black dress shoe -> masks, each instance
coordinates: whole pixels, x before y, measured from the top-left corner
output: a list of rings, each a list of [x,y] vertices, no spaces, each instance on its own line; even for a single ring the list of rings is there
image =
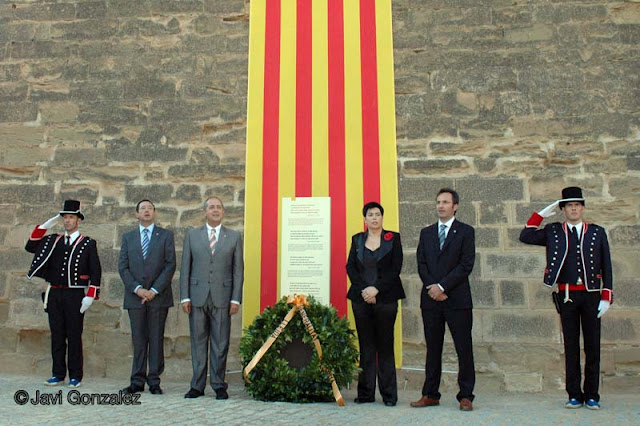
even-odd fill
[[[367,399],[358,397],[354,399],[354,402],[358,404],[368,403],[372,403],[375,402],[375,399]]]
[[[384,405],[390,407],[396,406],[396,402],[394,401],[384,401]]]
[[[204,395],[204,391],[200,391],[196,389],[192,388],[184,395],[184,398],[197,398]]]
[[[220,389],[215,391],[216,393],[216,399],[219,400],[225,400],[229,398],[229,396],[226,390],[222,389]]]
[[[155,395],[159,395],[163,394],[163,391],[159,385],[151,385],[149,388],[150,393]]]
[[[131,385],[127,387],[122,390],[125,394],[136,394],[140,393],[144,391],[144,386],[142,386],[131,384]]]

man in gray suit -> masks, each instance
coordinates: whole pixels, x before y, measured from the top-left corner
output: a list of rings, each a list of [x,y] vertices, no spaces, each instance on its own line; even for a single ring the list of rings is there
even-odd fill
[[[221,225],[224,215],[224,207],[220,198],[214,196],[207,199],[204,204],[205,226],[189,230],[185,236],[180,277],[180,297],[183,311],[189,315],[193,372],[190,390],[185,394],[185,398],[196,398],[202,396],[206,385],[207,365],[208,358],[210,365],[210,383],[216,394],[216,399],[228,399],[227,386],[225,379],[226,364],[230,334],[231,316],[237,313],[242,299],[243,271],[242,239],[239,232],[229,229]]]
[[[163,394],[160,384],[160,376],[164,369],[163,337],[168,310],[173,304],[171,283],[176,267],[174,236],[172,232],[155,225],[155,205],[145,198],[136,205],[136,217],[139,221],[139,227],[123,235],[119,261],[119,274],[125,285],[124,300],[124,307],[129,313],[134,351],[130,385],[122,391],[129,393],[143,392],[146,381],[152,394]]]

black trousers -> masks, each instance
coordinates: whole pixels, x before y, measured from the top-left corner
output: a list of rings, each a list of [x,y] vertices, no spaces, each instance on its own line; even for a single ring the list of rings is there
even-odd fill
[[[143,387],[146,382],[150,386],[159,385],[160,377],[164,370],[164,333],[166,320],[169,307],[152,307],[145,304],[138,308],[132,309],[128,309],[131,327],[133,347],[133,358],[131,378],[130,384]]]
[[[600,297],[600,292],[570,291],[570,297],[573,302],[561,303],[561,318],[564,341],[566,377],[566,390],[570,398],[574,398],[581,402],[591,399],[599,401],[600,355],[601,321],[597,316]],[[581,383],[580,344],[580,330],[582,326],[585,356],[584,387],[582,392]]]
[[[83,376],[83,361],[82,338],[84,314],[80,314],[80,308],[85,294],[84,289],[56,289],[52,288],[49,293],[47,308],[51,334],[52,370],[52,375],[60,379],[65,379],[68,365],[69,378],[82,381]]]
[[[440,399],[439,385],[441,381],[442,367],[442,354],[446,323],[451,333],[457,354],[459,367],[458,376],[459,392],[457,396],[458,401],[464,398],[474,399],[473,391],[475,384],[475,371],[473,353],[472,334],[471,334],[473,319],[472,309],[464,309],[454,310],[436,307],[422,310],[425,338],[427,349],[425,382],[423,386],[422,394],[433,399]]]
[[[397,402],[397,381],[394,350],[394,327],[399,303],[395,301],[390,303],[378,303],[374,304],[360,303],[353,303],[352,307],[354,314],[360,350],[360,366],[361,370],[358,381],[358,398],[365,400],[371,400],[375,399],[376,381],[377,375],[380,393],[384,401]]]

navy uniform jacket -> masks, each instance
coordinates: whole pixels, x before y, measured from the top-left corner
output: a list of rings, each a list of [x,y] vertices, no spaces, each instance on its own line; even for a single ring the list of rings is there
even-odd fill
[[[583,223],[583,228],[580,237],[580,244],[582,260],[582,279],[587,291],[594,292],[602,291],[602,300],[612,301],[612,268],[610,250],[605,229],[597,225]],[[543,282],[546,286],[551,287],[556,284],[566,258],[568,250],[569,232],[567,222],[557,222],[546,225],[543,229],[537,229],[544,218],[535,212],[529,220],[520,235],[520,241],[527,244],[546,246],[546,265]]]
[[[90,291],[98,300],[101,277],[101,267],[98,255],[96,241],[86,236],[80,234],[74,243],[70,255],[67,271],[67,285],[71,288],[84,288],[93,287]],[[64,242],[62,234],[51,234],[44,236],[46,229],[42,229],[36,226],[25,246],[27,251],[35,255],[27,276],[30,280],[34,276],[42,278],[49,282],[55,282],[56,278],[49,269],[49,259],[56,245]]]

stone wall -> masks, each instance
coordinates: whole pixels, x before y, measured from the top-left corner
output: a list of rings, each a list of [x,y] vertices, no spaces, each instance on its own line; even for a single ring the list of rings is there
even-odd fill
[[[640,373],[640,297],[634,289],[639,283],[640,183],[639,77],[640,3],[633,1],[398,0],[393,2],[401,230],[406,252],[403,278],[408,296],[403,308],[405,366],[422,367],[424,354],[415,253],[419,229],[436,220],[434,198],[440,186],[453,186],[462,196],[459,218],[477,228],[477,259],[472,279],[475,307],[474,339],[479,383],[486,379],[500,389],[536,391],[563,387],[562,347],[558,318],[542,285],[543,250],[518,243],[518,233],[531,212],[558,198],[562,186],[579,185],[586,191],[587,219],[607,227],[614,255],[615,303],[603,320],[603,383],[619,386]],[[126,0],[62,1],[22,0],[0,4],[0,372],[50,374],[48,325],[39,300],[40,284],[27,281],[24,275],[31,258],[22,248],[32,227],[58,211],[65,197],[82,199],[87,219],[81,229],[97,239],[104,268],[103,297],[86,315],[84,341],[88,376],[128,378],[131,352],[128,318],[121,308],[122,288],[116,269],[121,234],[135,225],[134,206],[144,196],[157,202],[160,223],[175,231],[178,250],[186,229],[203,222],[199,203],[212,192],[225,199],[228,226],[243,229],[243,207],[249,2],[240,0]],[[170,310],[166,334],[167,378],[189,381],[191,367],[187,317],[177,308]],[[445,352],[446,366],[455,369],[456,359],[450,344]],[[240,316],[233,323],[234,347],[240,335]],[[236,370],[240,364],[232,349],[229,367]]]

